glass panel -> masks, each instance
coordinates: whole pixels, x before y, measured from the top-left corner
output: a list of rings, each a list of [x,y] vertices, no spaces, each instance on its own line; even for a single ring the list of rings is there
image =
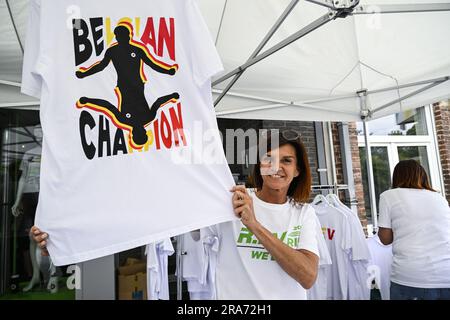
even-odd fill
[[[41,156],[42,132],[39,123],[39,112],[0,109],[1,151],[1,183],[0,188],[3,204],[0,213],[0,299],[75,299],[75,292],[67,272],[67,267],[53,267],[50,258],[41,256],[39,249],[29,236],[29,231],[34,222],[39,193],[40,162]]]
[[[426,146],[399,146],[398,149],[399,160],[401,161],[404,160],[408,160],[412,159],[417,161],[424,167],[425,171],[426,171],[431,183],[431,178],[430,174],[429,165]]]
[[[375,188],[375,192],[377,204],[377,209],[379,202],[379,197],[381,193],[389,189],[391,185],[391,179],[389,162],[388,153],[387,147],[371,147],[373,172]],[[366,215],[368,220],[372,223],[372,217],[370,205],[367,171],[366,160],[366,152],[365,147],[359,147],[360,154],[360,158],[362,171],[362,175],[364,194]]]
[[[401,135],[403,136],[428,135],[428,132],[426,124],[425,109],[426,108],[422,107],[417,109],[411,110],[377,119],[369,122],[369,134],[372,135],[396,136]],[[364,135],[363,126],[362,122],[357,122],[357,129],[358,135]]]

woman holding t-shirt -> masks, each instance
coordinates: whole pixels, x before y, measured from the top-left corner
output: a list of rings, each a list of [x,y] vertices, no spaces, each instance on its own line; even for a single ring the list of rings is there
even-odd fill
[[[393,262],[392,266],[390,295],[392,300],[421,299],[429,300],[444,299],[450,299],[450,208],[445,198],[431,188],[426,172],[420,164],[413,160],[406,160],[398,163],[394,170],[392,189],[381,194],[380,199],[379,238],[386,245],[393,243]]]
[[[220,249],[218,254],[215,280],[218,299],[306,299],[306,292],[314,283],[317,277],[319,254],[317,239],[320,231],[314,209],[307,203],[311,189],[311,176],[307,154],[305,148],[299,139],[299,134],[294,131],[283,131],[279,137],[277,146],[272,140],[270,135],[266,140],[269,151],[261,158],[255,166],[252,179],[254,190],[239,186],[234,187],[232,200],[235,213],[241,220],[219,224],[209,228],[212,234],[218,237]]]
[[[296,131],[282,131],[277,140],[273,139],[273,133],[264,139],[269,151],[256,163],[253,177],[255,190],[246,189],[243,185],[235,186],[231,191],[235,215],[241,219],[201,229],[206,236],[218,239],[219,247],[215,276],[216,299],[306,299],[306,292],[314,283],[317,277],[319,256],[318,241],[321,230],[313,208],[307,204],[311,190],[311,175],[307,153]],[[35,228],[33,230],[36,240],[44,250],[44,254],[48,254],[45,249],[47,235]]]

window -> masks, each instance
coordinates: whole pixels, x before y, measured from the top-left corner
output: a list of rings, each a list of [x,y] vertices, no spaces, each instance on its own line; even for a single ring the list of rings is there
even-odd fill
[[[38,200],[39,186],[42,130],[39,123],[39,111],[0,109],[1,151],[1,179],[0,190],[2,194],[3,205],[0,211],[1,222],[0,227],[0,299],[50,299],[75,300],[75,291],[70,278],[72,274],[68,267],[53,267],[50,258],[41,256],[39,247],[29,238],[29,230],[33,224]]]
[[[375,188],[375,193],[377,201],[377,206],[378,208],[379,197],[381,193],[389,189],[391,185],[391,173],[387,147],[371,147],[372,161],[373,172]],[[368,219],[372,217],[369,195],[368,190],[368,181],[366,161],[366,152],[365,147],[359,147],[360,156],[362,173],[362,177],[364,192],[364,196],[366,215]]]
[[[370,120],[369,135],[386,136],[419,136],[428,135],[425,108],[422,107],[417,109],[407,111],[395,114],[371,121]],[[357,129],[358,135],[364,135],[363,126],[361,122],[357,122]]]
[[[368,127],[370,134],[368,138],[371,146],[372,162],[372,170],[374,178],[376,202],[378,209],[379,195],[390,188],[393,171],[397,163],[402,160],[414,159],[420,163],[424,168],[429,176],[432,186],[436,191],[441,189],[436,148],[432,130],[432,125],[431,108],[428,106],[390,116],[368,122]],[[368,180],[366,166],[366,153],[362,127],[363,129],[363,123],[357,123],[358,137],[365,203],[366,215],[369,221],[372,221],[372,216],[369,198]]]

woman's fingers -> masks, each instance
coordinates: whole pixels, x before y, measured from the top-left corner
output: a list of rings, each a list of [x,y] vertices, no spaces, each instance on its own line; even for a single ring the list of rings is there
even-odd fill
[[[234,185],[230,191],[232,192],[239,191],[245,194],[247,194],[247,191],[245,186],[243,185],[236,185],[235,187]]]
[[[240,218],[246,207],[247,206],[241,206],[234,209],[234,211],[235,215]]]
[[[236,190],[234,195],[238,198],[236,199],[242,200],[247,198],[247,195],[241,191],[240,190]]]
[[[41,250],[41,255],[44,256],[49,256],[49,253],[47,249],[46,249],[48,234],[44,232],[43,232],[38,228],[36,226],[32,226],[31,231],[32,236],[34,241],[36,242],[38,246]]]
[[[245,204],[246,203],[245,200],[241,200],[235,199],[237,200],[233,200],[233,207],[236,208],[241,206]]]
[[[39,234],[41,232],[40,229],[35,226],[32,226],[31,231],[33,235]]]

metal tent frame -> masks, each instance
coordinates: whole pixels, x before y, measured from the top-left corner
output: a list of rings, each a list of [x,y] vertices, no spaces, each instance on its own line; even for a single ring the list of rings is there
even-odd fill
[[[260,53],[264,47],[299,2],[299,0],[292,0],[286,9],[246,62],[218,79],[212,83],[213,92],[220,93],[214,103],[216,107],[225,95],[242,97],[270,102],[269,105],[217,112],[217,115],[235,114],[250,111],[283,107],[287,105],[319,109],[327,111],[339,112],[329,108],[309,104],[335,100],[342,98],[358,98],[360,102],[360,115],[363,120],[366,152],[366,161],[369,183],[369,192],[375,230],[378,228],[376,204],[373,175],[370,169],[372,161],[367,129],[367,123],[373,115],[393,105],[436,86],[450,79],[450,75],[441,78],[431,79],[371,91],[363,88],[350,95],[330,98],[326,97],[312,101],[282,101],[239,94],[228,92],[247,69],[285,47],[333,20],[354,15],[374,14],[373,6],[359,5],[359,0],[305,0],[307,1],[328,8],[329,12],[262,53]],[[411,13],[442,11],[450,11],[450,4],[442,3],[432,3],[428,4],[377,5],[377,14]],[[423,87],[398,98],[383,105],[374,107],[369,105],[368,97],[372,94],[419,86]],[[227,80],[233,77],[224,90],[214,89],[217,85]]]
[[[370,91],[362,88],[351,95],[330,98],[326,97],[312,101],[284,101],[234,93],[230,92],[231,89],[247,69],[280,50],[333,20],[353,15],[374,14],[373,6],[359,5],[359,0],[305,0],[307,1],[328,8],[329,12],[282,41],[260,54],[262,50],[299,2],[299,0],[292,0],[264,38],[246,62],[216,80],[212,84],[213,92],[220,94],[213,103],[216,107],[226,95],[246,98],[256,100],[270,102],[268,105],[216,112],[217,116],[241,113],[249,111],[273,109],[289,105],[310,108],[321,109],[326,111],[339,112],[326,107],[309,104],[327,101],[331,101],[342,98],[358,98],[360,102],[360,114],[364,127],[364,137],[366,153],[366,163],[368,178],[370,204],[375,232],[378,228],[377,209],[373,173],[370,169],[372,165],[372,160],[370,142],[368,138],[368,122],[373,115],[396,103],[400,102],[449,80],[450,76],[433,79]],[[377,14],[406,13],[419,12],[450,11],[450,4],[440,3],[430,3],[432,4],[377,5]],[[398,90],[404,88],[414,87],[424,85],[423,87],[387,103],[374,108],[367,103],[369,95],[387,91]],[[177,252],[177,270],[180,270],[178,274],[182,274],[182,265],[181,256],[183,252],[181,243]],[[218,85],[231,78],[233,77],[223,90],[213,89]],[[178,279],[178,287],[177,298],[181,300],[181,279]],[[333,187],[337,187],[337,176],[333,173]],[[331,134],[331,127],[328,132]],[[181,237],[177,237],[180,242]]]
[[[418,82],[389,87],[373,91],[361,88],[351,95],[330,98],[326,97],[312,101],[282,101],[278,99],[270,99],[233,93],[229,91],[247,69],[278,51],[337,18],[345,18],[354,15],[409,13],[419,13],[441,11],[450,11],[450,4],[446,3],[415,4],[377,5],[377,12],[373,11],[373,6],[359,5],[359,0],[304,0],[311,3],[328,8],[329,12],[272,47],[261,53],[264,47],[296,6],[300,0],[292,0],[288,6],[246,62],[218,79],[212,83],[213,91],[220,94],[213,104],[218,105],[224,96],[237,96],[271,103],[264,106],[253,107],[217,112],[218,116],[229,114],[234,114],[248,111],[272,109],[289,105],[335,112],[340,112],[324,106],[311,105],[311,103],[317,103],[336,100],[342,98],[356,98],[360,100],[360,115],[363,120],[366,152],[366,162],[369,181],[369,192],[372,212],[374,219],[375,230],[377,226],[377,213],[373,175],[370,169],[372,160],[367,129],[368,123],[373,115],[378,113],[388,107],[450,80],[450,75],[441,78],[425,80]],[[423,87],[383,105],[374,107],[369,104],[368,99],[371,94],[411,87],[415,87],[423,84]],[[40,103],[27,101],[22,103],[1,103],[0,107],[36,106]],[[11,10],[9,0],[5,0],[14,29],[22,52],[23,48]],[[227,80],[233,77],[224,90],[213,89],[217,85]],[[10,86],[17,87],[21,84],[0,79],[0,84]],[[180,241],[179,253],[182,254],[182,245]],[[181,258],[177,259],[177,264],[181,264]],[[337,186],[336,180],[332,184]],[[177,297],[181,298],[181,291]],[[178,274],[182,274],[181,268]],[[178,290],[182,290],[180,285]],[[348,113],[340,111],[344,114]]]

